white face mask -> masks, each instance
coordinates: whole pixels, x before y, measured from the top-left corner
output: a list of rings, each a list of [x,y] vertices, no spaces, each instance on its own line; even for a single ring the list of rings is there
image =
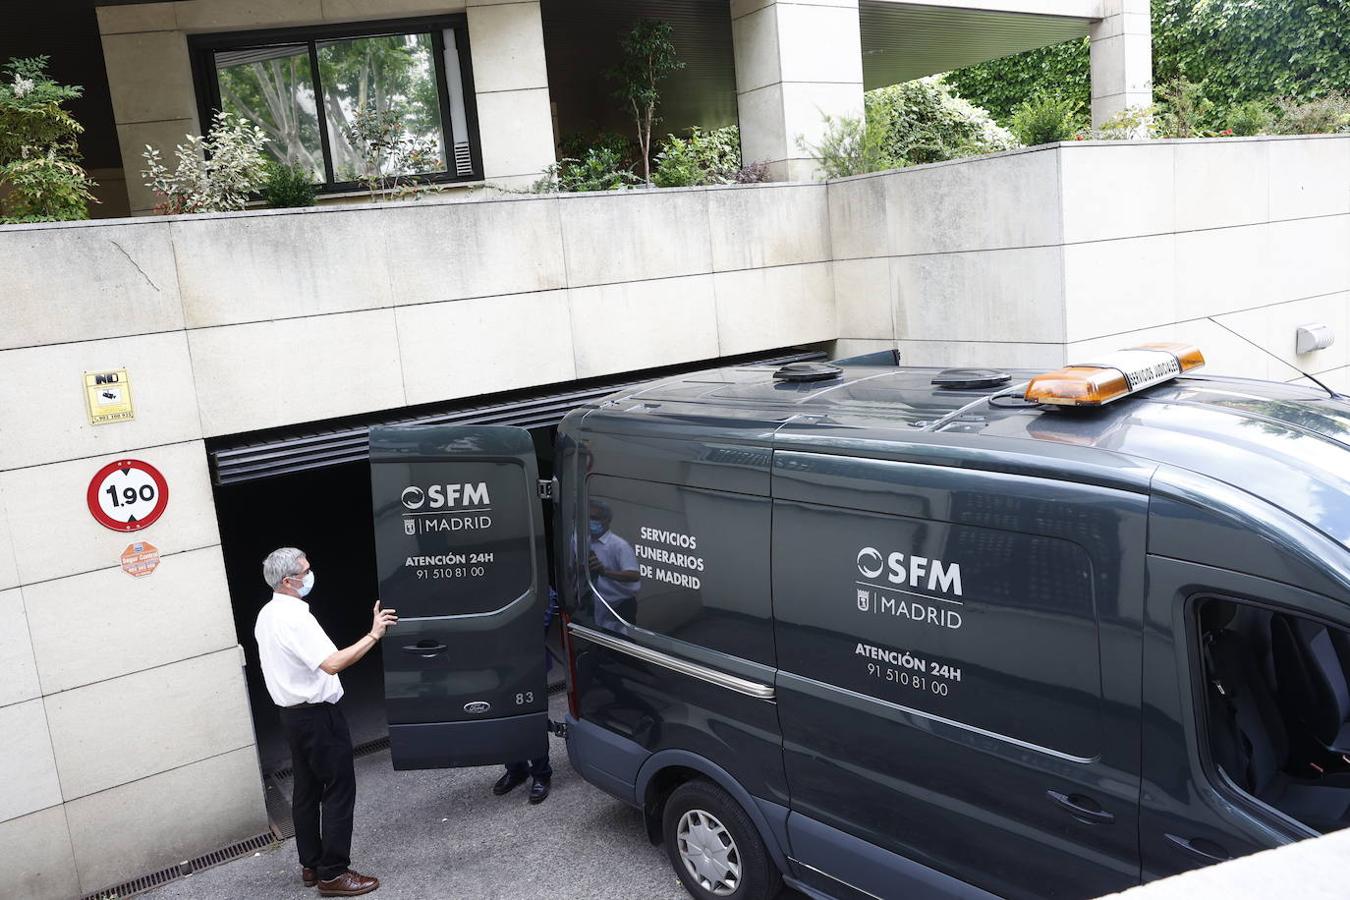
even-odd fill
[[[301,585],[296,591],[301,598],[307,596],[313,588],[315,581],[315,574],[312,569],[306,573],[301,580]]]

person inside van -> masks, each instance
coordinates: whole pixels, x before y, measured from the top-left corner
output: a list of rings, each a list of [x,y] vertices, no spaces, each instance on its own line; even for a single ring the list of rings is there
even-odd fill
[[[636,624],[636,602],[641,586],[640,575],[634,548],[630,543],[610,530],[613,514],[609,504],[601,500],[592,500],[589,507],[589,553],[588,562],[593,584],[601,601],[597,604],[595,622],[598,627],[615,627],[621,620],[630,624]]]

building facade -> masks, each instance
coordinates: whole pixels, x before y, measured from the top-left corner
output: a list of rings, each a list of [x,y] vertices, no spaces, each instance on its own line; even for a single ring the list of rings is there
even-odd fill
[[[527,188],[575,137],[609,131],[631,135],[633,127],[606,74],[618,61],[618,36],[642,16],[669,21],[684,67],[666,83],[658,133],[739,123],[745,161],[765,162],[774,180],[811,180],[816,166],[804,147],[821,136],[826,118],[861,114],[863,91],[1078,37],[1091,36],[1093,115],[1097,121],[1150,97],[1149,15],[1141,0],[811,0],[373,0],[290,0],[280,3],[228,0],[122,3],[111,0],[60,0],[27,11],[0,43],[0,57],[50,54],[55,77],[87,88],[75,111],[88,128],[82,142],[103,203],[91,211],[99,218],[150,212],[157,203],[142,174],[147,144],[171,160],[176,146],[207,128],[216,109],[231,110],[265,127],[275,154],[311,168],[327,203],[361,198],[345,133],[354,109],[388,91],[409,102],[414,132],[435,144],[436,161],[422,170],[456,187]],[[412,68],[381,65],[399,45]]]
[[[519,422],[545,431],[567,405],[664,367],[771,358],[805,349],[842,355],[897,346],[912,364],[1054,367],[1079,354],[1147,339],[1195,339],[1219,371],[1291,380],[1303,368],[1342,390],[1350,389],[1350,137],[1063,145],[822,183],[799,145],[824,119],[859,110],[863,90],[1078,35],[1092,35],[1095,115],[1103,116],[1147,93],[1147,16],[1125,0],[988,0],[975,4],[877,1],[498,2],[189,0],[86,8],[106,67],[103,181],[125,174],[123,212],[150,213],[155,199],[138,185],[143,144],[169,152],[231,92],[243,112],[266,107],[265,84],[308,100],[270,106],[313,114],[281,135],[328,189],[323,208],[0,228],[0,377],[9,389],[0,442],[0,807],[0,858],[16,861],[19,896],[78,897],[267,831],[264,778],[275,766],[275,732],[251,656],[251,619],[266,595],[258,570],[264,552],[284,542],[309,548],[324,576],[335,639],[358,635],[375,579],[362,529],[370,526],[362,431],[369,423],[421,417]],[[671,81],[666,126],[740,124],[745,159],[767,161],[780,184],[559,196],[459,190],[488,183],[517,189],[535,180],[569,132],[618,129],[594,34],[615,35],[642,12],[674,21],[690,66]],[[366,60],[387,41],[415,50],[428,133],[438,140],[447,192],[415,203],[339,206],[368,196],[343,180],[339,119]],[[105,467],[132,458],[162,473],[170,499],[151,526],[130,534],[104,526],[92,513],[90,490]],[[133,415],[98,423],[86,378],[125,372]],[[1296,353],[1295,326],[1323,322],[1342,338],[1326,350]],[[348,690],[380,731],[378,687],[353,676]],[[237,70],[274,73],[245,96]]]

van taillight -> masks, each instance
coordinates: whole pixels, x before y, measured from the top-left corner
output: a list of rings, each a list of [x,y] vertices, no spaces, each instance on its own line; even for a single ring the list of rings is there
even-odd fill
[[[567,692],[569,711],[574,719],[580,720],[574,647],[570,630],[570,615],[564,610],[560,610],[561,622],[561,637],[568,668],[567,677]]]

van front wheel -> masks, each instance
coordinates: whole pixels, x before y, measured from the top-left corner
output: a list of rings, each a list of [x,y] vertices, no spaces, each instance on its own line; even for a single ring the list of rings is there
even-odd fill
[[[706,781],[694,780],[681,785],[668,798],[663,815],[663,834],[667,853],[679,879],[690,894],[700,900],[726,899],[737,900],[771,900],[781,888],[781,877],[752,821],[738,803],[722,789]]]

